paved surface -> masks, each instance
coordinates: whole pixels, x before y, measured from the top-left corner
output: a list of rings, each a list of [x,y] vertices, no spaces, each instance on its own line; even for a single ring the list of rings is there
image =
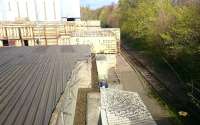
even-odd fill
[[[150,95],[150,90],[148,86],[148,85],[139,74],[139,73],[130,67],[130,66],[124,59],[121,55],[118,55],[117,58],[116,73],[117,73],[120,80],[120,84],[122,84],[123,88],[123,90],[135,92],[139,93],[139,94],[152,115],[158,125],[171,125],[171,122],[169,121],[170,117],[169,113],[164,107],[159,104],[157,100]]]
[[[115,89],[101,89],[101,103],[102,121],[104,124],[102,125],[156,125],[156,124],[151,115],[147,109],[143,102],[137,93],[133,92],[124,91]],[[104,122],[108,121],[107,122],[107,123]]]
[[[48,125],[52,112],[56,105],[60,97],[64,90],[71,75],[72,70],[74,67],[77,61],[87,59],[90,54],[89,48],[86,46],[51,46],[47,47],[32,47],[10,48],[1,48],[0,51],[0,125]]]
[[[117,74],[116,73],[116,59],[117,59],[115,54],[97,54],[96,56],[97,66],[98,72],[98,76],[100,80],[105,79],[106,79],[109,84],[109,88],[122,88],[122,84],[121,86],[120,81]]]
[[[87,123],[86,121],[87,125],[97,125],[99,124],[99,120],[101,120],[100,117],[100,93],[94,92],[90,92],[92,93],[88,93],[87,98]]]

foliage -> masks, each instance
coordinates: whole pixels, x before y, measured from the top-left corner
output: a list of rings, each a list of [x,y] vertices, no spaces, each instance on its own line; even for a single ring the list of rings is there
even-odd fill
[[[197,104],[195,105],[200,105],[200,41],[200,0],[119,0],[118,5],[114,5],[106,6],[96,10],[92,10],[95,12],[95,19],[99,19],[102,21],[103,27],[121,27],[122,41],[128,45],[135,48],[136,52],[140,50],[148,56],[152,58],[155,62],[160,59],[164,58],[173,70],[178,77],[185,83],[184,86],[188,91],[194,98],[189,100],[192,102]],[[94,11],[98,11],[98,13]]]
[[[118,15],[118,11],[117,4],[116,6],[113,2],[113,4],[106,6],[103,7],[95,10],[93,10],[88,7],[81,7],[81,19],[84,20],[99,20],[101,21],[102,27],[117,27],[118,25],[119,19]]]
[[[101,9],[92,10],[88,7],[81,7],[81,20],[98,20],[100,12],[101,12]]]
[[[192,100],[200,100],[200,2],[196,1],[187,0],[179,0],[173,3],[171,0],[134,0],[134,2],[131,0],[120,0],[118,10],[119,8],[119,26],[121,29],[123,42],[124,41],[130,45],[130,43],[136,47],[140,47],[141,50],[152,54],[153,55],[157,55],[157,58],[165,58],[167,61],[182,80],[185,83],[184,86],[188,91],[188,93],[192,94],[193,98],[190,98],[190,101],[198,106],[200,103],[200,101],[196,101],[192,102]],[[148,47],[144,47],[145,44]]]
[[[133,42],[137,40],[145,43],[152,49],[149,51],[154,51],[159,52],[160,56],[163,56],[167,58],[169,62],[179,64],[185,62],[183,67],[186,68],[188,64],[188,68],[188,72],[194,72],[197,65],[198,67],[200,62],[194,64],[192,62],[195,58],[199,58],[200,46],[200,9],[199,4],[195,3],[195,4],[191,2],[186,4],[183,3],[178,5],[173,3],[169,0],[136,0],[133,2],[130,0],[119,0],[120,20],[120,25],[122,33],[122,38],[126,41]],[[196,66],[189,66],[191,64]],[[185,58],[189,56],[191,58]],[[190,80],[194,80],[192,77]],[[199,72],[195,74],[200,74]]]
[[[82,15],[87,15],[86,18],[97,19],[101,19],[103,27],[120,27],[123,41],[127,43],[132,43],[138,47],[141,47],[138,43],[142,43],[141,45],[146,45],[146,47],[143,46],[141,49],[162,57],[166,58],[168,62],[172,65],[179,74],[185,83],[195,83],[196,86],[200,86],[200,4],[199,0],[140,0],[119,0],[118,5],[113,4],[96,10],[90,10],[89,8],[85,8],[88,12]],[[92,15],[90,11],[92,11]]]

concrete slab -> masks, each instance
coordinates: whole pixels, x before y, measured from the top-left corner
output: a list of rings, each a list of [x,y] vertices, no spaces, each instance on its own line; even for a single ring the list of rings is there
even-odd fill
[[[151,115],[146,107],[138,94],[139,93],[125,91],[113,89],[108,89],[110,88],[104,89],[102,87],[101,92],[101,111],[104,110],[105,114],[101,114],[102,118],[102,124],[105,120],[106,121],[108,122],[102,125],[138,125],[136,124],[143,125],[156,125],[156,124]]]
[[[90,92],[92,93],[88,93],[87,98],[87,123],[86,121],[87,125],[98,125],[100,118],[100,93],[94,92]]]
[[[100,80],[104,79],[102,80],[107,80],[108,84],[109,82],[109,87],[112,88],[118,89],[122,89],[122,85],[120,84],[120,80],[118,74],[116,72],[116,58],[117,60],[116,56],[118,55],[114,54],[97,54],[96,56],[97,66],[99,78]]]

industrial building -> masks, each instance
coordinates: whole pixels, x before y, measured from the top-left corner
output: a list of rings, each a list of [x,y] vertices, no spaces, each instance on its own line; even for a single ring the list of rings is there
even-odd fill
[[[0,22],[0,46],[35,46],[61,45],[88,45],[90,46],[93,53],[117,53],[119,52],[120,44],[120,29],[118,28],[101,28],[100,23],[100,21],[47,21],[43,22],[23,21],[19,21],[11,22],[13,21],[9,22]]]
[[[120,30],[117,28],[101,28],[100,21],[80,21],[80,0],[26,0],[1,0],[0,3],[1,7],[0,8],[0,47],[10,47],[17,46],[15,47],[26,46],[38,46],[61,45],[90,45],[91,49],[93,53],[118,53],[120,45]]]

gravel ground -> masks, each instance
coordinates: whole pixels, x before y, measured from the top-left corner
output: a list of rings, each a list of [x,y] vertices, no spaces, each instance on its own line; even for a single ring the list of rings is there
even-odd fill
[[[147,107],[158,125],[172,125],[172,123],[170,121],[170,115],[168,111],[160,104],[159,103],[156,99],[151,96],[151,91],[148,85],[144,80],[139,74],[139,73],[130,67],[130,66],[121,55],[118,55],[117,58],[116,73],[117,73],[120,80],[120,84],[122,84],[123,88],[123,90],[135,92],[139,93],[139,94]]]

